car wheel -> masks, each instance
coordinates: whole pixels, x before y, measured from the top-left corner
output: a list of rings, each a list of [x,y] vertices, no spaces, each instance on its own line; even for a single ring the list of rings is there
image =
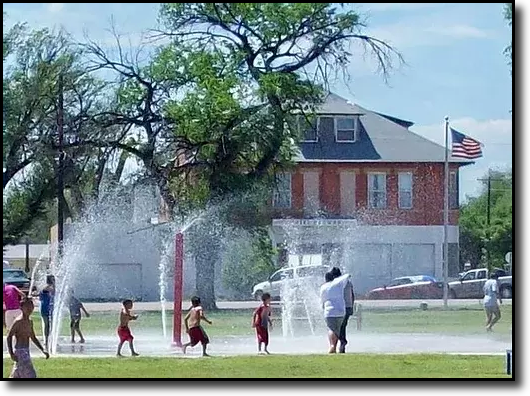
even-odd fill
[[[500,291],[502,298],[507,299],[511,299],[512,297],[512,288],[508,286],[504,287],[500,290]]]
[[[453,290],[449,290],[449,297],[452,299],[457,299],[457,296],[455,291]]]
[[[259,290],[255,292],[254,296],[256,300],[260,301],[263,294],[263,291],[261,290]]]

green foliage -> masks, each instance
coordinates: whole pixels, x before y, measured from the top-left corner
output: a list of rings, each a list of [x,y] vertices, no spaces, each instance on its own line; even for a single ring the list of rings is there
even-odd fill
[[[509,27],[512,28],[512,11],[513,3],[505,3],[504,10],[504,17],[507,22]],[[512,41],[510,41],[510,44],[505,48],[504,53],[509,59],[508,62],[509,67],[510,65],[510,74],[512,71]]]
[[[252,235],[244,234],[231,238],[225,249],[223,260],[222,280],[224,285],[232,291],[236,293],[235,298],[246,300],[250,297],[254,285],[267,279],[275,269],[273,258],[275,251],[266,229],[262,229]]]
[[[461,262],[469,261],[475,265],[479,264],[478,259],[484,263],[485,257],[481,257],[482,249],[489,249],[491,260],[490,266],[503,267],[505,254],[512,249],[512,174],[511,170],[507,172],[490,171],[491,180],[490,225],[487,225],[487,181],[483,181],[483,191],[477,198],[472,198],[462,206],[460,213],[460,234]]]
[[[26,233],[31,227],[37,219],[41,218],[45,214],[46,204],[55,194],[54,188],[55,184],[50,167],[36,164],[26,172],[30,174],[24,180],[16,185],[12,186],[4,196],[3,207],[3,246],[10,244],[16,244]]]

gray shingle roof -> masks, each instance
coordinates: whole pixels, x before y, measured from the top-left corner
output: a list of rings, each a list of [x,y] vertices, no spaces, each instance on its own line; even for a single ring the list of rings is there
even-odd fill
[[[413,123],[395,117],[381,114],[350,103],[345,99],[335,94],[330,93],[321,107],[317,112],[320,116],[331,115],[360,115],[360,129],[357,142],[348,143],[338,143],[323,139],[313,143],[299,143],[299,154],[296,159],[297,162],[444,162],[444,147],[409,130],[405,126]],[[474,161],[450,157],[450,162],[466,164]],[[440,133],[444,133],[441,125]]]

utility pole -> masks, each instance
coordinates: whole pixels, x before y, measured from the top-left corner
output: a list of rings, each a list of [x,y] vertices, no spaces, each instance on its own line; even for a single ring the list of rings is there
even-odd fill
[[[58,152],[57,186],[58,211],[57,215],[58,233],[58,254],[59,260],[61,259],[63,250],[64,228],[64,209],[65,205],[64,198],[64,154],[63,150],[64,140],[63,122],[64,112],[63,83],[63,77],[61,72],[58,81],[59,93],[58,98],[57,121]]]

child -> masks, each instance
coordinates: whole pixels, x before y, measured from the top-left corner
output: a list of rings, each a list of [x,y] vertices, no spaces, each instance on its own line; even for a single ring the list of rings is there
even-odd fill
[[[189,335],[190,341],[182,346],[185,355],[187,347],[197,345],[200,341],[203,351],[201,356],[211,356],[206,353],[207,344],[209,343],[209,338],[200,324],[201,319],[205,321],[211,325],[213,323],[205,317],[204,314],[203,308],[200,306],[201,302],[199,297],[192,297],[191,301],[192,307],[184,319],[186,331]]]
[[[33,323],[30,317],[34,309],[34,304],[32,299],[26,298],[21,303],[22,316],[18,317],[13,324],[7,336],[7,347],[11,358],[15,363],[10,378],[36,378],[36,372],[31,361],[29,340],[31,340],[44,355],[48,360],[49,356],[37,338],[34,332]],[[16,338],[15,350],[13,350],[13,337]]]
[[[129,322],[132,320],[137,320],[138,315],[132,315],[131,312],[133,305],[132,300],[128,299],[123,301],[123,307],[120,313],[120,323],[117,331],[120,341],[118,346],[117,355],[118,357],[122,357],[121,353],[121,349],[124,343],[128,341],[132,356],[139,356],[139,354],[135,352],[133,344],[133,340],[134,338],[131,333],[129,326]]]
[[[39,294],[40,304],[40,308],[43,325],[43,332],[46,348],[48,348],[48,341],[49,337],[53,311],[54,306],[55,286],[55,277],[52,275],[48,275],[46,278],[46,285],[43,289]]]
[[[269,331],[268,333],[269,326],[272,331],[271,310],[270,306],[271,298],[270,293],[263,293],[262,298],[262,305],[255,310],[253,315],[252,322],[252,327],[256,329],[257,338],[258,344],[258,353],[261,353],[261,347],[264,343],[264,353],[269,354],[268,348],[269,338]]]
[[[85,340],[81,332],[80,327],[81,314],[81,310],[84,312],[86,317],[89,318],[90,316],[86,310],[84,306],[74,295],[73,290],[69,290],[68,302],[71,322],[70,321],[71,339],[71,343],[75,343],[75,333],[77,332],[80,338],[80,343],[85,343]]]

